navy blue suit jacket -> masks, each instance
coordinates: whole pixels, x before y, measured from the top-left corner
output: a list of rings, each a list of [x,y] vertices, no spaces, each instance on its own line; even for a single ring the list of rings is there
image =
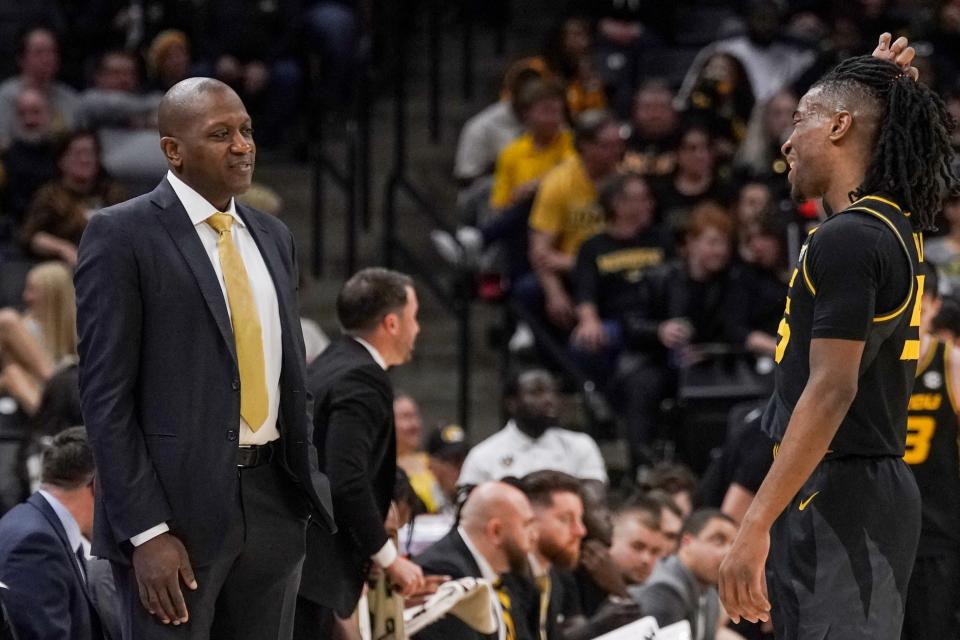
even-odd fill
[[[98,212],[88,223],[79,250],[76,281],[82,410],[98,470],[93,554],[119,563],[129,563],[130,538],[164,521],[182,541],[195,567],[208,564],[219,555],[227,523],[241,517],[237,496],[237,465],[240,413],[239,373],[227,305],[212,264],[187,213],[166,178],[154,191]],[[318,467],[307,396],[304,348],[297,299],[298,286],[294,239],[285,225],[272,216],[239,204],[235,207],[255,240],[276,288],[282,332],[279,427],[283,465],[303,490],[304,507],[328,528],[333,528],[329,483]]]
[[[102,640],[101,627],[74,552],[70,546],[66,532],[56,513],[43,496],[38,492],[6,514],[0,521],[0,580],[10,588],[2,596],[13,626],[20,640]]]

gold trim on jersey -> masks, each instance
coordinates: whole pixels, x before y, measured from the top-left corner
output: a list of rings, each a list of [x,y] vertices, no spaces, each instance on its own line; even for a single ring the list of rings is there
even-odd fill
[[[879,196],[873,195],[864,196],[852,203],[848,209],[851,208],[865,200],[875,200],[886,204],[895,208],[898,212],[903,213],[909,218],[909,212],[905,213],[899,205],[892,201],[888,199]]]
[[[806,258],[806,254],[805,254],[802,261],[802,272],[805,283],[811,294],[815,296],[816,294],[816,289],[813,284],[808,274],[807,269]]]
[[[873,209],[861,205],[857,207],[855,203],[843,212],[854,211],[852,210],[865,212],[877,218],[886,224],[894,233],[908,257],[912,261],[908,248],[901,234],[894,224],[881,213]],[[911,275],[910,289],[906,298],[902,304],[894,311],[888,314],[878,315],[874,317],[873,322],[877,323],[889,321],[901,315],[907,308],[913,298],[915,290],[913,273]],[[895,207],[899,212],[900,208],[896,204],[876,196],[866,196],[860,200],[871,199],[879,200]],[[917,355],[909,358],[903,357],[901,359],[913,359],[919,356],[919,341],[915,346]],[[912,355],[914,346],[910,344],[910,355]],[[905,345],[905,356],[907,353],[907,345]],[[907,341],[908,344],[914,341]]]

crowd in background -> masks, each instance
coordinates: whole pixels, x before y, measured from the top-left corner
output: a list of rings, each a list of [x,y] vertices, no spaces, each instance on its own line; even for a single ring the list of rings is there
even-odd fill
[[[464,123],[451,173],[459,188],[457,233],[433,232],[436,249],[455,268],[476,274],[478,297],[509,310],[509,350],[518,370],[504,373],[503,428],[483,442],[472,442],[456,423],[424,428],[415,397],[398,391],[394,403],[398,464],[403,470],[401,546],[430,572],[451,573],[444,545],[477,542],[497,584],[522,577],[500,609],[516,638],[587,638],[648,613],[668,623],[687,618],[702,638],[725,637],[715,589],[719,564],[772,458],[758,422],[770,381],[790,271],[804,236],[823,214],[816,203],[793,203],[780,147],[790,133],[799,96],[824,72],[845,57],[871,52],[880,32],[910,35],[923,81],[938,90],[951,114],[960,119],[960,2],[793,1],[630,2],[604,1],[558,6],[542,49],[509,64],[498,99]],[[80,238],[93,211],[151,189],[167,171],[155,126],[163,91],[192,74],[217,76],[240,92],[257,125],[257,144],[268,148],[293,143],[304,111],[309,51],[325,57],[322,92],[335,104],[347,100],[363,37],[363,5],[348,1],[67,2],[24,2],[0,15],[0,77],[0,266],[27,263],[29,270],[3,273],[4,287],[23,294],[0,313],[0,513],[25,500],[30,484],[57,470],[55,435],[82,422],[78,397],[75,301],[72,279]],[[926,242],[926,259],[939,269],[943,305],[938,326],[960,334],[960,197],[944,207],[939,234]],[[565,391],[595,388],[612,424],[568,430],[583,417],[566,409]],[[611,474],[597,442],[611,438],[627,442],[626,473]],[[708,407],[695,404],[685,392],[732,382],[737,389]],[[311,359],[326,343],[315,323],[305,324]],[[751,638],[769,637],[770,629],[744,624],[736,632]],[[37,443],[53,441],[42,463]]]

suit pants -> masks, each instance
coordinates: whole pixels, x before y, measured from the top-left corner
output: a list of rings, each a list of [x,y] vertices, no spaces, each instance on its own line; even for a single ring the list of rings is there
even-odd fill
[[[139,600],[137,582],[131,566],[113,565],[120,603],[124,640],[288,640],[292,637],[296,600],[305,552],[305,535],[307,523],[307,498],[277,462],[251,468],[239,468],[238,497],[241,517],[225,530],[222,553],[208,564],[194,568],[199,590],[191,591],[181,584],[189,613],[189,621],[181,626],[165,625],[146,610]]]

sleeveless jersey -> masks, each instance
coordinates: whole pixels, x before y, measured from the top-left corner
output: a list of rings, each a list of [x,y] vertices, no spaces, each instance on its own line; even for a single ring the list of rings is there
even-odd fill
[[[931,340],[918,365],[916,383],[910,399],[907,426],[906,448],[904,459],[913,471],[922,496],[922,526],[918,555],[960,548],[960,451],[958,447],[958,434],[957,397],[960,369],[960,352],[949,345]]]
[[[906,437],[907,408],[914,382],[920,347],[919,328],[923,275],[917,275],[923,252],[922,234],[913,230],[909,217],[895,202],[881,196],[871,195],[863,197],[810,232],[802,248],[790,281],[784,316],[779,326],[776,353],[775,390],[763,416],[763,428],[776,442],[782,440],[792,413],[806,385],[809,375],[810,344],[813,337],[815,305],[844,306],[844,300],[817,299],[817,286],[811,277],[807,258],[819,235],[826,237],[825,231],[842,218],[844,233],[851,233],[843,246],[854,247],[858,241],[863,243],[868,230],[873,238],[889,232],[897,241],[885,243],[896,247],[896,255],[875,255],[889,265],[895,261],[907,261],[910,267],[908,283],[905,275],[900,282],[882,281],[873,283],[877,292],[908,292],[890,309],[877,309],[868,329],[859,372],[858,391],[830,446],[832,455],[881,456],[903,456]],[[905,273],[904,262],[899,262],[900,271]]]

